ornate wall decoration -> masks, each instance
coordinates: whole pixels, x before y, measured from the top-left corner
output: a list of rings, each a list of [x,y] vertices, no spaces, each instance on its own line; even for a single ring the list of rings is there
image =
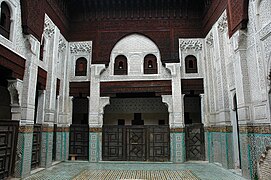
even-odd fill
[[[198,51],[202,50],[202,42],[198,40],[181,40],[180,43],[180,49],[183,50],[188,50],[192,49],[193,50]]]
[[[70,44],[70,51],[72,54],[77,53],[91,53],[92,48],[90,44],[88,43],[90,42],[74,42]]]
[[[48,16],[45,16],[44,28],[44,32],[49,38],[53,36],[55,32],[55,26],[51,20],[50,20]]]
[[[63,37],[60,37],[59,39],[58,50],[59,52],[63,52],[66,48],[66,46],[67,48],[66,43]]]
[[[206,44],[210,45],[208,46],[213,46],[213,40],[214,42],[213,33],[210,33],[209,37],[208,35],[206,39]]]
[[[8,83],[8,89],[10,94],[11,100],[11,105],[21,105],[22,92],[23,86],[23,81],[19,80],[9,80]]]
[[[220,32],[224,32],[226,28],[227,29],[228,28],[227,17],[225,13],[220,20],[218,22],[218,28]]]

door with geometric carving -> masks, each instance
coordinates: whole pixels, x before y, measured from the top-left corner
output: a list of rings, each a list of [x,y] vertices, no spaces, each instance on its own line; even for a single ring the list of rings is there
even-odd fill
[[[204,160],[205,155],[204,136],[204,129],[203,124],[187,124],[186,127],[185,135],[186,153],[186,159],[189,160]]]
[[[146,129],[139,126],[140,127],[128,128],[127,129],[127,160],[130,161],[145,161],[147,156],[146,151],[147,144],[146,143]]]
[[[15,160],[16,149],[18,132],[19,122],[17,121],[13,121],[9,120],[5,121],[6,120],[0,120],[0,179],[4,179],[10,176],[13,172]]]
[[[103,128],[102,158],[106,161],[151,161],[160,162],[169,161],[170,157],[170,140],[169,129],[168,125],[131,125],[133,126],[104,125]]]

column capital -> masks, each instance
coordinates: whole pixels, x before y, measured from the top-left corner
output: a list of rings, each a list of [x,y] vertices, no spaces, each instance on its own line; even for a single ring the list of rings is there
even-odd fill
[[[11,106],[21,106],[21,102],[23,86],[23,81],[18,79],[14,79],[16,80],[8,80],[8,89],[10,94],[11,100]]]

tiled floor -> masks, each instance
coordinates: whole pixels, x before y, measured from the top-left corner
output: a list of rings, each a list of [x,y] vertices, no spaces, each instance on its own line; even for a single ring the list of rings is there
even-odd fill
[[[102,180],[109,179],[107,180],[122,179],[174,179],[179,180],[183,179],[188,180],[199,180],[197,179],[206,180],[243,180],[243,178],[217,165],[203,162],[201,163],[186,163],[182,164],[164,163],[150,163],[120,162],[116,163],[108,162],[93,163],[85,162],[71,162],[60,163],[52,167],[34,174],[24,179],[25,180],[71,180],[69,179],[78,180]]]

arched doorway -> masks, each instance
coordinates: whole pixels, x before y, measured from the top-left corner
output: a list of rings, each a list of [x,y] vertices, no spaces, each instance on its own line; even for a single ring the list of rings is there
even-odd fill
[[[169,115],[166,107],[162,102],[162,98],[153,96],[149,93],[133,93],[131,94],[120,94],[116,97],[110,99],[110,105],[105,107],[103,123],[103,136],[102,159],[112,161],[169,161],[170,154],[169,124]]]
[[[0,157],[1,161],[0,172],[0,179],[5,179],[11,175],[12,175],[14,170],[15,158],[17,142],[18,130],[19,122],[12,119],[10,103],[11,105],[11,99],[10,94],[8,88],[8,82],[7,80],[11,78],[11,71],[1,66],[0,67],[0,121]]]
[[[184,116],[186,132],[185,131],[186,136],[185,140],[186,148],[186,159],[189,160],[204,160],[205,158],[204,130],[202,122],[201,113],[201,100],[200,96],[192,93],[188,95],[185,95],[184,100]]]

